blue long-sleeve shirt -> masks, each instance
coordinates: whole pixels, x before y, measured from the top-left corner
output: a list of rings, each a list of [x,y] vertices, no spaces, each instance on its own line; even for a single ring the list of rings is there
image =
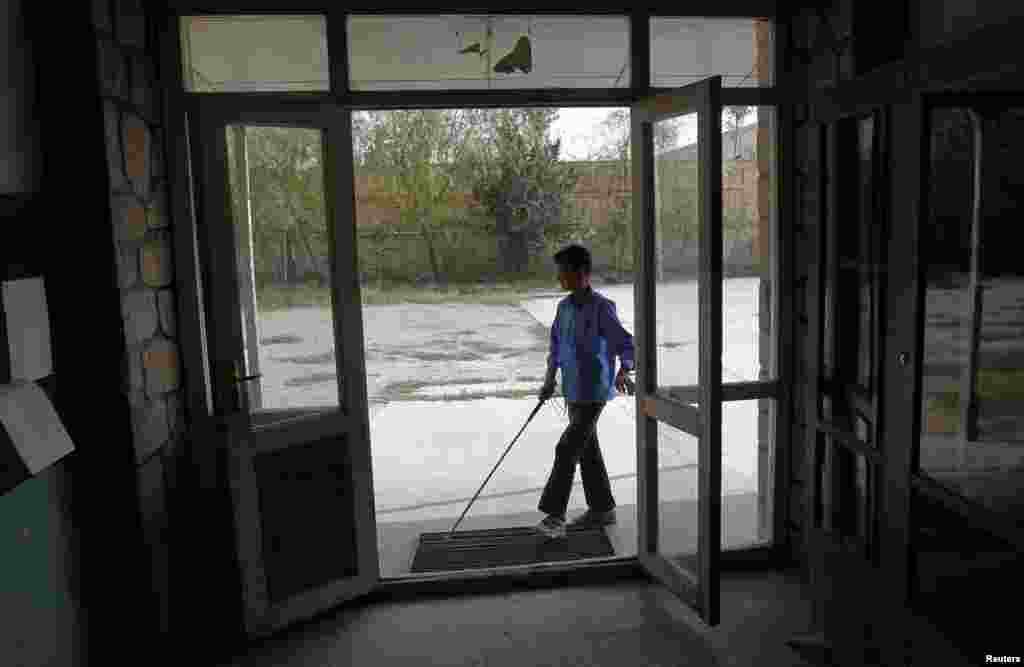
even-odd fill
[[[560,300],[552,327],[548,364],[548,377],[553,380],[555,370],[561,367],[563,395],[567,401],[602,402],[614,398],[616,394],[614,383],[614,358],[618,356],[624,368],[632,370],[634,366],[634,348],[632,335],[623,327],[617,315],[614,302],[589,288],[578,296],[570,295]]]

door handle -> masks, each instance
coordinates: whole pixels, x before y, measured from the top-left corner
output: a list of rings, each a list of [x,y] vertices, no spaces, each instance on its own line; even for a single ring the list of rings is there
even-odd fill
[[[242,376],[243,361],[235,361],[233,365],[233,377],[232,379],[235,384],[239,384],[243,382],[248,381],[262,377],[261,373],[252,374],[246,376]]]

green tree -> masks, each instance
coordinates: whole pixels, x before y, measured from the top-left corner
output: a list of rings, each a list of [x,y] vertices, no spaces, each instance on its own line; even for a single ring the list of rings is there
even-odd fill
[[[484,111],[476,116],[477,131],[467,142],[468,149],[459,164],[460,180],[468,185],[479,204],[479,212],[497,237],[503,272],[522,272],[530,266],[532,259],[550,244],[578,234],[582,220],[565,196],[574,189],[578,177],[572,166],[560,160],[561,142],[550,137],[551,127],[558,117],[558,109],[503,109]]]
[[[368,119],[363,167],[387,175],[391,180],[391,188],[401,199],[401,226],[417,230],[425,243],[434,280],[441,281],[445,279],[437,246],[441,228],[453,218],[448,199],[458,188],[462,162],[473,145],[479,110],[408,110],[377,112]]]
[[[628,180],[632,175],[631,118],[629,109],[615,109],[608,114],[595,129],[596,145],[590,153],[591,160],[615,164],[613,173]],[[614,269],[621,276],[629,267],[632,249],[632,196],[618,199],[610,212],[608,224],[597,233],[598,242],[611,249]],[[661,155],[679,147],[681,122],[675,118],[654,124],[654,148],[656,154]],[[673,221],[679,226],[680,216],[677,210],[683,205],[677,202],[674,207],[664,208],[659,212],[661,221]],[[664,179],[672,176],[672,170],[667,168],[663,160],[659,160],[659,182],[662,186],[660,194],[665,194]],[[614,188],[614,181],[609,179],[609,188]],[[614,193],[609,189],[608,196],[612,197]]]
[[[751,106],[731,106],[723,108],[723,122],[724,128],[727,133],[731,131],[731,150],[723,150],[723,161],[741,159],[741,143],[740,139],[741,123],[755,108]]]
[[[327,250],[327,235],[324,202],[321,139],[319,131],[296,128],[274,127],[247,127],[245,131],[249,182],[255,269],[257,275],[288,283],[300,278],[296,270],[296,256],[303,253],[314,271],[325,271],[323,260]],[[233,142],[229,140],[229,161],[237,166],[241,156],[235,154]],[[241,191],[237,179],[237,170],[232,168],[236,197]],[[235,210],[240,216],[244,210],[244,202],[235,201]]]

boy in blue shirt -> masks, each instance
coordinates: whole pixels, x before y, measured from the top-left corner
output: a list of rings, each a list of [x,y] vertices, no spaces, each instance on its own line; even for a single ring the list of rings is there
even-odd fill
[[[617,316],[614,302],[593,290],[590,284],[591,256],[586,248],[573,244],[554,254],[561,286],[572,293],[560,301],[551,330],[547,374],[538,396],[545,401],[554,394],[556,370],[561,369],[563,394],[567,404],[570,421],[557,444],[554,464],[537,508],[547,515],[536,528],[538,532],[549,538],[565,537],[566,532],[565,516],[577,462],[579,463],[588,509],[569,525],[576,526],[606,525],[615,522],[615,502],[597,438],[596,423],[607,401],[626,389],[627,375],[634,370],[634,349],[632,335],[624,329]],[[618,372],[613,375],[615,356],[621,360]]]

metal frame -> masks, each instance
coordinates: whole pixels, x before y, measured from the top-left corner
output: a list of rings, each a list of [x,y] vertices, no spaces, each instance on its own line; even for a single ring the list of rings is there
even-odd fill
[[[198,428],[213,433],[212,423],[204,426],[212,414],[212,385],[205,341],[203,290],[210,277],[201,275],[198,209],[193,205],[192,188],[194,182],[199,197],[209,185],[189,168],[199,169],[188,145],[189,126],[195,135],[198,117],[238,117],[257,106],[269,121],[271,115],[333,114],[358,109],[472,106],[571,106],[628,105],[645,95],[669,91],[650,87],[649,19],[653,16],[692,16],[777,17],[776,11],[764,11],[764,2],[735,2],[733,10],[723,9],[721,1],[692,7],[688,14],[665,14],[630,7],[619,10],[579,10],[578,6],[561,8],[508,5],[482,10],[475,8],[453,8],[460,13],[516,13],[600,15],[627,15],[630,19],[632,85],[625,89],[554,89],[498,91],[416,91],[396,93],[185,93],[181,73],[181,48],[178,15],[191,14],[281,13],[323,12],[327,17],[328,40],[335,45],[329,65],[332,88],[347,90],[347,50],[344,46],[346,15],[360,10],[350,6],[343,11],[321,2],[293,4],[285,12],[278,3],[261,1],[211,7],[205,2],[172,2],[160,26],[164,70],[168,72],[164,117],[186,120],[177,130],[169,123],[168,160],[173,176],[171,183],[175,229],[177,292],[182,330],[197,335],[182,335],[182,352],[189,398],[189,412]],[[784,461],[786,449],[778,435],[785,431],[787,389],[783,381],[788,368],[785,360],[790,353],[787,335],[788,315],[783,262],[790,233],[785,221],[785,170],[779,158],[786,153],[784,142],[787,113],[782,106],[783,92],[779,87],[722,89],[721,105],[773,106],[776,110],[776,193],[775,248],[779,255],[773,266],[775,282],[775,372],[778,380],[723,390],[723,398],[776,398],[774,450],[775,461]],[[774,531],[772,548],[759,547],[722,553],[721,564],[742,563],[745,568],[752,562],[767,564],[779,557],[784,547],[789,482],[788,466],[774,466]],[[214,453],[196,443],[192,455],[207,489],[216,486]],[[387,7],[367,7],[365,13],[422,13],[422,7]],[[783,26],[776,24],[772,48],[773,67],[780,62]],[[466,577],[441,577],[456,584]],[[636,562],[635,558],[617,558],[609,561]],[[396,586],[411,586],[413,581],[394,582]],[[364,424],[364,437],[369,438],[369,425]]]
[[[437,14],[537,14],[560,15],[623,15],[637,11],[658,17],[731,18],[764,17],[775,18],[779,15],[778,1],[773,0],[695,0],[687,4],[687,12],[661,11],[662,5],[651,3],[638,7],[630,5],[582,9],[578,3],[559,1],[533,5],[510,2],[489,2],[485,7],[478,3],[451,3],[434,7],[427,11],[421,4],[384,0],[377,2],[353,2],[346,5],[347,12],[354,14],[400,15]],[[177,14],[239,14],[252,13],[271,14],[326,13],[335,6],[325,0],[297,0],[284,9],[278,0],[167,0],[169,12]]]

